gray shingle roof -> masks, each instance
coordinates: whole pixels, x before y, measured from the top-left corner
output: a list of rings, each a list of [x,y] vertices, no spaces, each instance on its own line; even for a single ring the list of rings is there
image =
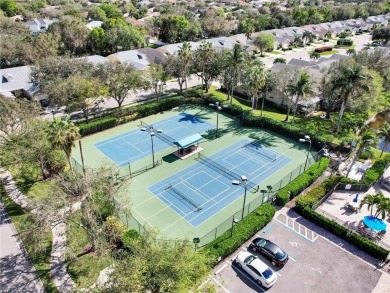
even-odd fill
[[[28,89],[33,84],[30,82],[30,78],[31,68],[28,66],[19,66],[21,67],[17,67],[2,69],[0,69],[0,88],[1,90],[10,91],[20,90],[24,89]]]

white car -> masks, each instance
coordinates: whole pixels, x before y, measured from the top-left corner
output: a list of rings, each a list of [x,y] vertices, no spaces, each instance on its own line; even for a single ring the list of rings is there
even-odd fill
[[[254,255],[246,251],[244,251],[239,253],[235,261],[238,267],[241,268],[253,278],[259,285],[269,288],[276,282],[277,278],[276,273],[272,271],[269,267],[258,258]]]

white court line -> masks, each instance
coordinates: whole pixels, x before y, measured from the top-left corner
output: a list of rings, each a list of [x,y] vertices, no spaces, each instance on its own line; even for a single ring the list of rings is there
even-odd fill
[[[227,289],[218,281],[212,276],[210,274],[210,278],[219,286],[227,293],[229,293],[231,292]]]
[[[226,263],[214,273],[216,275],[220,273],[228,264]]]

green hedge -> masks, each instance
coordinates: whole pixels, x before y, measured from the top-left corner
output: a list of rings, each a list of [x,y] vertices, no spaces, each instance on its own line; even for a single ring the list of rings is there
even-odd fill
[[[353,45],[353,41],[350,39],[341,39],[337,40],[337,45],[344,46],[351,46]]]
[[[316,212],[306,205],[304,208],[296,209],[301,215],[329,231],[353,244],[373,256],[379,259],[385,259],[389,252],[385,249],[376,244],[367,238],[360,235],[356,233],[349,233],[348,229],[332,220],[325,217]]]
[[[296,196],[313,183],[317,178],[321,176],[328,166],[330,161],[329,158],[322,157],[320,161],[316,163],[309,168],[303,173],[279,191],[276,195],[276,202],[279,206],[283,206],[292,198]]]
[[[377,245],[368,239],[356,233],[349,233],[349,230],[345,227],[326,217],[312,210],[312,206],[320,200],[339,182],[343,181],[343,178],[335,176],[326,180],[312,189],[302,197],[297,200],[295,208],[299,214],[331,232],[355,245],[370,254],[380,259],[385,259],[389,251]]]
[[[390,163],[390,154],[386,154],[383,158],[376,161],[371,168],[368,169],[364,175],[363,179],[362,184],[372,185],[373,184],[378,180],[385,170],[385,169]]]
[[[100,119],[89,121],[91,122],[86,123],[78,124],[80,135],[83,136],[98,132],[107,129],[111,128],[117,125],[117,118],[109,116]]]
[[[257,232],[268,224],[272,219],[276,211],[274,207],[270,203],[266,203],[261,206],[251,213],[240,222],[234,226],[234,232],[232,237],[231,235],[231,231],[229,230],[216,239],[205,246],[204,248],[214,259],[215,264],[219,256],[220,257],[224,258],[232,253],[238,248],[247,240],[253,236]]]

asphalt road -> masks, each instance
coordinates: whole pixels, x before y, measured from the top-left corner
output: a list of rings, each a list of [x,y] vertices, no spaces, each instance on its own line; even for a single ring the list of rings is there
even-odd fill
[[[1,237],[0,248],[0,292],[44,292],[43,284],[38,277],[34,267],[27,255],[23,253],[23,249],[19,245],[20,241],[16,234],[16,230],[5,209],[2,203],[0,203],[0,233]]]
[[[276,272],[278,279],[274,286],[269,289],[260,286],[242,270],[235,265],[233,258],[242,250],[248,250],[252,252],[247,246],[249,241],[244,245],[229,258],[221,262],[214,270],[214,275],[210,276],[211,282],[218,286],[217,292],[231,293],[240,292],[289,292],[293,293],[314,292],[331,292],[338,293],[349,292],[360,293],[372,292],[376,286],[383,272],[375,269],[374,265],[356,256],[353,247],[349,251],[322,236],[293,218],[280,214],[253,238],[260,236],[271,240],[277,244],[289,254],[290,258],[287,264],[281,268],[272,266],[269,260],[258,254],[259,258]]]

